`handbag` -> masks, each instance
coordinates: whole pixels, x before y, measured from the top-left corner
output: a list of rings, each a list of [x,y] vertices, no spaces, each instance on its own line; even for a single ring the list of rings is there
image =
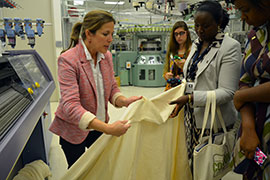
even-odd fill
[[[193,172],[194,180],[218,180],[222,178],[225,174],[232,170],[232,166],[230,164],[231,156],[236,137],[236,134],[234,129],[227,131],[219,106],[217,109],[216,106],[216,96],[215,91],[207,91],[207,100],[205,108],[203,123],[202,130],[199,140],[199,144],[194,148],[193,155]],[[217,133],[213,134],[213,129],[215,122],[216,111],[220,123],[223,129],[223,133]],[[207,124],[208,116],[211,111],[211,116],[210,135],[203,137],[204,132]],[[211,105],[211,110],[209,109]]]
[[[252,160],[247,159],[243,153],[241,152],[240,145],[240,137],[236,142],[235,147],[234,147],[231,161],[232,161],[231,163],[233,167],[233,171],[238,174],[244,174],[247,170],[250,164],[250,161]]]

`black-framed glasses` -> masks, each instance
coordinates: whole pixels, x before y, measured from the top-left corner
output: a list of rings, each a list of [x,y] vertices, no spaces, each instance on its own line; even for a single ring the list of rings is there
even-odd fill
[[[186,34],[186,31],[182,31],[178,32],[174,32],[174,36],[177,37],[178,35],[182,36]]]

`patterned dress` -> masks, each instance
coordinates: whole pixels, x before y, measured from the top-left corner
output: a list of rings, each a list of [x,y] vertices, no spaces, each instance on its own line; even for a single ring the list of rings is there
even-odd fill
[[[270,44],[266,25],[259,28],[252,30],[248,36],[248,40],[242,65],[241,72],[241,76],[239,84],[240,88],[245,86],[252,87],[270,81],[270,54],[269,50],[270,48]],[[268,158],[262,167],[258,166],[254,161],[250,161],[249,167],[245,175],[248,179],[253,180],[266,180],[270,179],[270,117],[270,103],[259,103],[255,102],[256,106],[256,131],[261,143],[260,148],[268,157]]]

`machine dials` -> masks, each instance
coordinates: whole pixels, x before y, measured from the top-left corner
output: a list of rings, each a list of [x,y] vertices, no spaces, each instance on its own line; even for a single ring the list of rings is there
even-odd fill
[[[39,86],[41,85],[37,82],[35,82],[36,89],[37,88],[41,87]]]
[[[28,91],[31,95],[35,92],[31,89],[33,88],[28,88]]]

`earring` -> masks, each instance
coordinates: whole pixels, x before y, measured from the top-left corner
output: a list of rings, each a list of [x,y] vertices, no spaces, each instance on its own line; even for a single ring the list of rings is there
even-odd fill
[[[221,32],[222,31],[219,25],[218,27],[218,32]]]

